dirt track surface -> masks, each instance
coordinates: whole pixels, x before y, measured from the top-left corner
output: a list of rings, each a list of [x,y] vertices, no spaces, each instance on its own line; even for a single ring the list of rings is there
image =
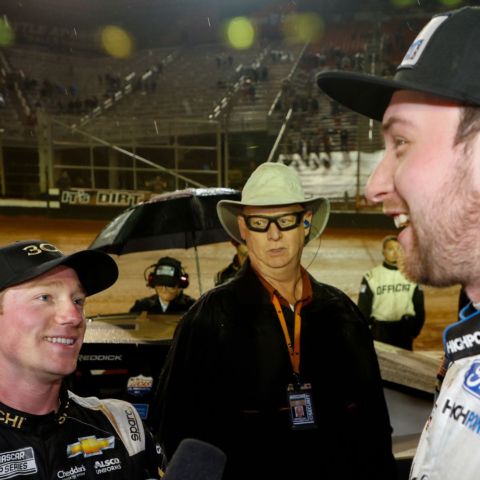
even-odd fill
[[[381,251],[381,241],[384,236],[395,232],[388,230],[363,230],[335,229],[331,228],[326,230],[321,239],[313,242],[305,248],[302,263],[314,277],[320,281],[334,285],[344,291],[356,302],[362,274],[382,260]],[[106,291],[88,299],[87,308],[87,315],[126,312],[137,298],[152,294],[152,290],[145,286],[143,275],[146,267],[154,263],[162,256],[172,256],[180,260],[190,277],[190,285],[185,292],[196,298],[200,295],[194,250],[176,249],[135,253],[121,256],[113,256],[119,267],[120,275],[116,284]],[[87,248],[107,222],[105,221],[15,216],[17,217],[1,217],[0,244],[6,244],[17,240],[34,239],[43,239],[56,244],[66,253]],[[455,321],[459,287],[440,289],[425,287],[426,323],[414,346],[416,350],[438,350],[442,348],[442,333],[445,326]],[[213,279],[216,272],[226,266],[231,260],[234,250],[229,242],[198,247],[202,288],[203,292],[213,287]]]

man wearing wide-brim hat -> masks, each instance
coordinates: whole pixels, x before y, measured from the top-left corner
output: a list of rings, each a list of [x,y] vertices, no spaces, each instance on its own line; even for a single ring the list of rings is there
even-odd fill
[[[221,201],[216,208],[222,224],[232,238],[247,245],[250,256],[233,280],[205,293],[180,321],[169,356],[161,375],[157,395],[157,425],[168,456],[183,438],[193,437],[213,443],[226,452],[227,462],[224,479],[272,479],[279,480],[297,478],[386,479],[395,478],[393,457],[391,451],[391,430],[373,344],[367,325],[354,303],[337,288],[317,282],[300,264],[304,243],[315,240],[324,230],[329,214],[329,202],[323,198],[306,198],[297,173],[283,164],[264,163],[253,172],[243,188],[241,201]]]

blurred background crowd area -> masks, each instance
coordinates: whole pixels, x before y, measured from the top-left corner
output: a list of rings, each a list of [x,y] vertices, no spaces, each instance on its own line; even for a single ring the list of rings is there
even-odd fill
[[[315,75],[326,68],[392,75],[412,39],[431,15],[470,3],[456,0],[324,0],[320,1],[236,0],[101,0],[70,0],[67,5],[62,0],[2,0],[0,7],[0,197],[33,200],[46,197],[53,186],[62,190],[103,189],[157,193],[189,187],[216,186],[239,188],[257,165],[268,160],[282,162],[300,171],[307,193],[328,195],[336,207],[356,210],[366,208],[363,193],[366,180],[383,146],[378,125],[344,109],[317,90]]]

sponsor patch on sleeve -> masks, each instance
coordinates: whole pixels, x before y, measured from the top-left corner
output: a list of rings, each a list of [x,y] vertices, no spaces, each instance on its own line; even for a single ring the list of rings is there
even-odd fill
[[[31,446],[16,450],[0,453],[0,479],[6,479],[21,475],[30,475],[38,472],[37,466],[33,449]]]

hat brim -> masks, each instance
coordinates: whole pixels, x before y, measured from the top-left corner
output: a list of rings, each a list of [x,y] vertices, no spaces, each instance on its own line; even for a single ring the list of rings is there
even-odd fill
[[[181,280],[177,277],[170,277],[165,275],[161,275],[159,276],[154,276],[153,282],[154,286],[164,286],[175,287],[179,286]]]
[[[285,206],[299,204],[303,206],[307,210],[311,210],[313,214],[310,229],[310,233],[307,238],[306,243],[310,242],[320,236],[327,224],[330,212],[330,204],[327,198],[317,197],[312,199],[281,204],[270,205],[249,205],[240,201],[226,200],[221,200],[217,205],[217,214],[222,225],[225,230],[231,238],[239,243],[245,243],[240,234],[237,218],[241,213],[242,208],[248,206],[260,207],[265,206],[273,207],[274,206]]]
[[[2,286],[2,290],[9,287],[31,280],[59,266],[63,265],[72,268],[76,272],[81,284],[84,289],[87,296],[89,296],[104,290],[114,284],[118,277],[118,268],[114,260],[108,255],[102,252],[91,250],[84,250],[70,255],[62,256],[41,264],[34,268],[28,270],[28,274],[18,275],[13,277],[6,284]]]
[[[394,93],[399,90],[408,90],[420,92],[434,96],[463,103],[476,103],[471,99],[467,98],[462,92],[457,92],[430,85],[424,85],[402,79],[403,72],[399,71],[393,79],[389,79],[366,74],[335,71],[320,72],[317,76],[317,83],[321,90],[333,99],[350,109],[367,117],[381,122]]]

